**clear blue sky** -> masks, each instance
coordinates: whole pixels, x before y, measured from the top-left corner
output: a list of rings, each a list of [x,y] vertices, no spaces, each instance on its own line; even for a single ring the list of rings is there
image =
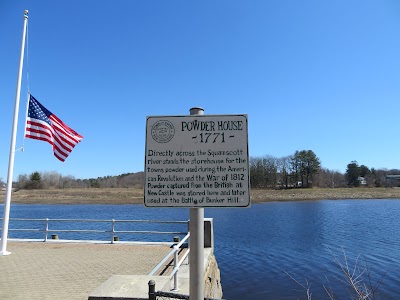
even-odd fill
[[[277,157],[291,155],[297,150],[313,150],[320,159],[323,167],[344,172],[348,163],[354,160],[371,168],[400,168],[400,130],[400,2],[396,0],[349,0],[327,1],[322,0],[182,1],[144,1],[134,0],[104,1],[100,0],[0,1],[0,176],[6,181],[24,8],[29,10],[29,62],[25,59],[18,130],[17,147],[23,144],[28,69],[30,91],[41,103],[84,137],[63,164],[54,157],[49,143],[25,139],[25,152],[17,152],[15,157],[14,180],[20,174],[29,174],[35,171],[52,171],[82,179],[142,171],[144,167],[145,131],[146,116],[169,115],[187,115],[192,106],[202,106],[207,114],[249,114],[249,156],[271,155]]]

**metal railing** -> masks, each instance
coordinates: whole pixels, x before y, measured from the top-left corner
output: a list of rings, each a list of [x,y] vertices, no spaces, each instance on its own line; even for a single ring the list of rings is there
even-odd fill
[[[126,234],[130,235],[141,234],[150,234],[173,235],[182,235],[187,234],[187,231],[184,232],[180,231],[170,231],[148,230],[116,230],[119,224],[123,223],[128,224],[143,224],[147,223],[156,224],[188,224],[188,221],[175,221],[153,220],[117,220],[113,219],[109,220],[83,219],[37,219],[15,218],[10,218],[10,223],[21,222],[25,225],[35,223],[39,223],[36,228],[15,228],[9,228],[9,237],[11,232],[27,232],[36,233],[43,232],[43,241],[48,241],[49,234],[54,233],[79,233],[102,234],[110,235],[111,244],[119,240],[119,234]],[[56,223],[96,223],[100,224],[108,223],[108,229],[78,229],[74,228],[68,229],[62,229],[51,227]]]
[[[180,252],[182,246],[190,236],[189,232],[179,243],[173,246],[173,248],[164,258],[148,275],[151,276],[155,275],[156,273],[167,261],[173,254],[173,264],[174,266],[169,278],[170,279],[174,278],[174,284],[173,291],[177,291],[178,289],[178,272],[180,267],[183,263],[189,254],[190,253],[190,249],[189,247],[183,256],[180,261],[179,258],[179,250]]]

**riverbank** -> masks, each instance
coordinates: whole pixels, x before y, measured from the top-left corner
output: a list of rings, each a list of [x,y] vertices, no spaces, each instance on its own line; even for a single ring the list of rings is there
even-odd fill
[[[143,204],[143,189],[127,188],[93,188],[91,189],[67,189],[19,190],[12,193],[12,202],[24,204]],[[314,188],[310,189],[269,190],[263,189],[251,189],[251,199],[252,203],[268,202],[273,201],[287,201],[318,200],[327,199],[331,200],[340,199],[400,199],[400,188],[339,188],[331,189]],[[5,191],[0,192],[1,199],[0,203],[4,202]]]

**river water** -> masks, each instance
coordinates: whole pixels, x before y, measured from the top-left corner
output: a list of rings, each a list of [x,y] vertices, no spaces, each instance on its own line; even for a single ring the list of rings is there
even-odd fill
[[[312,294],[312,299],[329,299],[324,287],[332,291],[336,299],[351,299],[340,265],[349,267],[350,272],[364,272],[362,278],[368,287],[377,287],[376,299],[400,299],[400,200],[396,199],[381,200],[333,200],[290,202],[275,202],[255,204],[248,208],[205,208],[205,217],[214,217],[215,253],[221,272],[221,279],[225,299],[235,300],[252,299],[307,299],[307,286]],[[189,216],[189,209],[179,208],[146,208],[142,205],[24,205],[12,204],[10,218],[17,218],[133,219],[187,220]],[[75,232],[74,236],[60,236],[60,238],[88,238]],[[140,226],[128,230],[142,230]],[[16,236],[15,232],[10,232],[10,237]],[[4,206],[0,205],[1,217]],[[10,228],[16,225],[10,222]],[[172,237],[165,237],[170,241]]]

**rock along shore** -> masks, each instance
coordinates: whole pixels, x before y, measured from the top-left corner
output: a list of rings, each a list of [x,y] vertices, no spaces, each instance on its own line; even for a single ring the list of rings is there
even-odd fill
[[[12,192],[12,203],[29,204],[143,204],[143,189],[133,188],[93,188],[89,189],[54,189],[32,190],[20,190]],[[283,190],[253,189],[250,191],[252,203],[268,202],[273,201],[290,201],[313,200],[359,199],[400,199],[400,188],[337,188],[333,189],[323,188],[312,188],[308,189],[293,189]],[[5,196],[5,190],[0,192],[1,199],[0,203],[4,202]]]

